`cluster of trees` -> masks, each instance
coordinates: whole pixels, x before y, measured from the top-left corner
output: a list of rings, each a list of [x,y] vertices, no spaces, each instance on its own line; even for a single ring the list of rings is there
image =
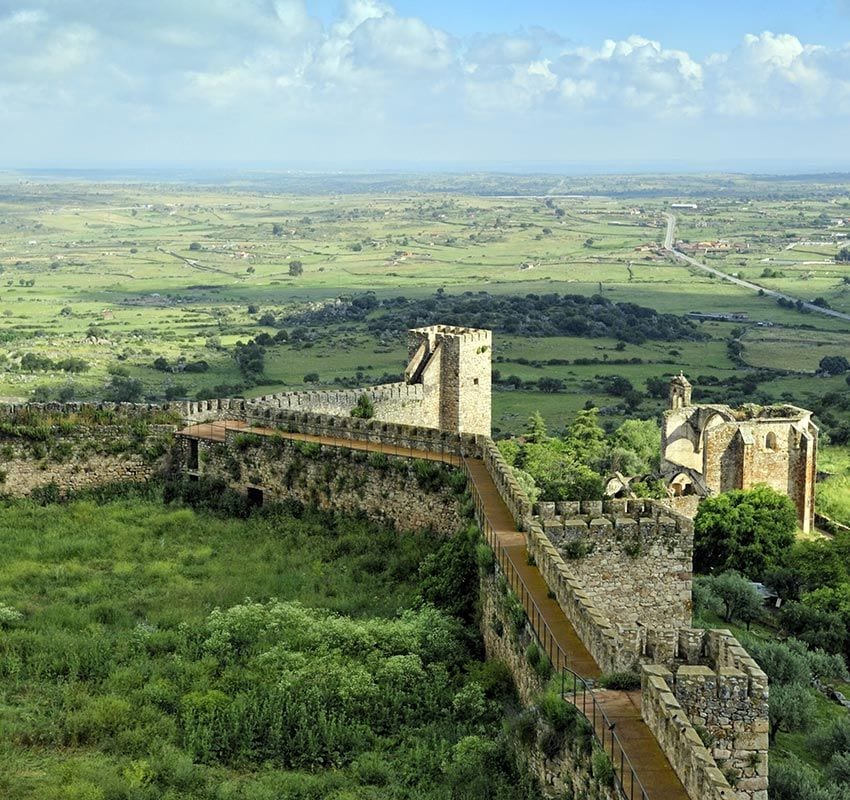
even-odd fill
[[[790,800],[848,800],[850,776],[850,719],[845,715],[813,732],[819,714],[813,682],[823,685],[835,680],[850,681],[847,664],[850,659],[850,532],[838,532],[832,539],[800,540],[796,539],[796,510],[788,498],[763,485],[747,491],[734,491],[703,500],[695,521],[694,569],[705,574],[694,579],[694,604],[697,617],[714,614],[726,621],[749,625],[757,620],[777,629],[781,641],[742,635],[742,641],[770,678],[770,731],[772,739],[783,733],[810,733],[810,748],[823,766],[823,776],[792,758],[777,769],[771,766],[771,797]],[[752,582],[762,581],[783,600],[780,610],[768,613]]]
[[[844,263],[845,262],[850,262],[850,248],[846,247],[843,247],[836,256],[836,261]]]
[[[165,358],[161,356],[155,359],[152,364],[153,368],[159,371],[177,373],[187,372],[188,373],[206,373],[209,369],[209,363],[204,360],[188,361],[182,357],[172,364]]]
[[[20,364],[21,370],[26,372],[45,371],[62,371],[72,373],[80,373],[88,371],[90,366],[85,360],[77,357],[67,357],[57,360],[31,353],[26,353],[21,358]]]
[[[439,289],[432,297],[411,299],[401,296],[378,300],[372,292],[352,297],[339,298],[339,302],[274,320],[273,314],[264,324],[319,328],[332,323],[368,320],[368,328],[378,336],[396,335],[399,330],[439,323],[492,329],[497,332],[534,336],[584,336],[593,338],[612,337],[626,343],[640,343],[650,340],[700,340],[707,337],[691,320],[631,303],[614,303],[598,295],[592,296],[550,294],[540,295],[492,295],[486,292],[466,292],[460,295],[450,295]]]
[[[819,363],[818,373],[827,376],[841,375],[850,371],[850,361],[844,356],[824,356]]]
[[[850,658],[850,533],[840,530],[832,539],[796,540],[796,510],[788,498],[765,486],[758,486],[751,490],[729,492],[704,500],[695,521],[694,569],[700,573],[719,573],[729,569],[737,569],[750,580],[763,582],[772,588],[784,601],[776,620],[782,630],[816,648]]]
[[[240,371],[248,384],[249,385],[254,382],[263,375],[265,364],[264,359],[265,353],[265,349],[253,339],[245,343],[240,341],[236,343],[233,356]]]
[[[498,447],[531,500],[592,500],[603,498],[603,475],[615,469],[630,475],[646,475],[658,471],[660,456],[660,431],[655,421],[627,420],[609,438],[598,423],[596,409],[580,411],[561,436],[549,436],[542,415],[535,413],[530,419],[524,435],[498,441]],[[643,485],[642,489],[648,494],[657,491],[659,487]]]
[[[650,340],[699,340],[706,337],[691,321],[671,314],[661,314],[653,309],[630,303],[615,303],[599,295],[592,296],[549,294],[510,295],[498,296],[483,292],[467,292],[461,295],[436,294],[430,298],[414,301],[398,298],[381,301],[380,310],[384,312],[370,320],[369,327],[374,332],[385,332],[438,323],[486,328],[497,332],[533,336],[557,336],[612,337],[627,343],[637,344]]]

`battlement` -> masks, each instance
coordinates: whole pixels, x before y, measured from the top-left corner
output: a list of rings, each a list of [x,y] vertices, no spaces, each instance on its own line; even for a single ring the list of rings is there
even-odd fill
[[[655,657],[665,661],[673,656],[675,631],[681,626],[690,624],[693,539],[693,521],[654,500],[612,500],[608,501],[570,501],[539,503],[534,507],[535,517],[546,537],[565,560],[572,575],[607,616],[626,626],[640,625],[647,629],[643,649],[649,645]]]
[[[659,665],[643,665],[642,672],[641,710],[643,719],[656,738],[662,750],[685,787],[689,797],[704,800],[735,800],[739,795],[719,768],[715,759],[703,742],[669,685],[668,680],[669,671]]]
[[[705,732],[712,757],[734,776],[739,795],[754,800],[764,800],[767,788],[767,764],[769,741],[768,679],[764,672],[729,630],[709,630],[684,628],[679,631],[678,654],[680,663],[674,664],[672,670],[660,665],[644,668],[644,672],[664,681],[689,722]]]
[[[457,339],[467,342],[478,343],[490,343],[492,339],[492,333],[488,330],[458,326],[438,325],[426,326],[409,330],[411,335],[419,337],[424,336],[434,340]]]

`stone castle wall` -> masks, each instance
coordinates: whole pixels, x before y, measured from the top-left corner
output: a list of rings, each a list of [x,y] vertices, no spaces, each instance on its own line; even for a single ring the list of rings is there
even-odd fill
[[[653,733],[664,753],[682,782],[689,796],[695,800],[729,800],[736,797],[736,793],[708,750],[679,702],[671,690],[667,680],[668,671],[664,666],[644,665],[642,669],[642,680],[641,711],[643,719]]]
[[[690,625],[691,616],[693,521],[653,501],[614,500],[605,502],[538,503],[535,510],[546,535],[566,560],[573,576],[593,601],[608,617],[626,625],[640,624],[657,631]]]
[[[481,576],[480,591],[482,608],[481,631],[487,658],[501,661],[509,668],[523,706],[530,709],[546,687],[546,682],[531,666],[526,656],[526,648],[536,640],[528,624],[517,632],[504,608],[504,593],[498,564],[493,574]],[[613,788],[599,784],[590,772],[589,739],[565,742],[553,753],[547,754],[539,744],[547,732],[546,723],[538,717],[533,741],[528,748],[528,763],[531,770],[537,777],[544,797],[553,799],[594,797],[600,800],[619,800],[618,794]]]
[[[768,687],[767,676],[728,630],[682,629],[679,633],[679,655],[681,663],[674,664],[672,670],[655,664],[647,673],[663,680],[683,711],[686,718],[705,738],[699,743],[706,746],[714,760],[740,797],[749,800],[766,800],[768,783],[768,752],[769,742]],[[674,768],[683,768],[688,758],[682,755],[685,742],[680,742],[676,750],[679,765],[671,758]],[[655,702],[652,697],[647,697],[646,702]]]
[[[123,404],[57,404],[0,405],[0,493],[16,497],[27,496],[35,491],[53,485],[61,494],[92,488],[110,483],[149,481],[162,471],[169,458],[171,443],[179,416],[159,406]]]
[[[449,473],[457,471],[438,462],[424,462],[337,447],[325,446],[280,437],[262,436],[243,431],[228,431],[224,442],[179,437],[175,464],[185,474],[221,479],[243,493],[259,492],[263,502],[292,499],[313,507],[349,514],[364,514],[371,519],[392,525],[400,530],[433,531],[444,534],[456,532],[461,526],[460,496],[449,480]]]

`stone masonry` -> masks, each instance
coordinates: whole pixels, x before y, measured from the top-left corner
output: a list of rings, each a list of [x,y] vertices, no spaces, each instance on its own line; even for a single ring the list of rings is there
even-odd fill
[[[657,631],[677,629],[691,621],[693,521],[653,502],[614,501],[539,503],[536,508],[545,533],[568,563],[573,575],[597,607],[612,619],[626,625],[638,624]]]
[[[791,498],[797,509],[800,527],[807,532],[813,527],[818,430],[812,421],[812,412],[790,405],[761,406],[749,405],[736,409],[723,405],[693,405],[691,401],[691,384],[680,374],[670,384],[670,408],[664,415],[662,426],[662,470],[673,495],[695,494],[707,496],[734,489],[748,489],[758,484],[765,484]]]
[[[527,550],[557,602],[600,668],[605,672],[643,669],[642,715],[693,800],[767,800],[767,683],[763,672],[728,631],[706,632],[690,628],[692,524],[659,502],[647,500],[542,504],[535,510],[490,437],[491,333],[467,328],[434,326],[410,332],[410,360],[403,383],[352,391],[286,393],[247,400],[236,398],[159,406],[65,406],[0,408],[0,419],[9,427],[0,465],[7,480],[3,490],[21,494],[52,480],[63,490],[119,480],[146,480],[169,465],[191,475],[221,476],[254,499],[291,497],[316,506],[379,517],[404,529],[425,528],[448,534],[460,524],[456,479],[433,482],[421,462],[287,440],[285,436],[255,436],[245,427],[254,424],[288,433],[367,442],[437,454],[480,458],[526,541]],[[817,433],[809,412],[791,406],[733,409],[723,406],[692,406],[688,381],[682,375],[671,385],[671,407],[664,419],[663,454],[673,489],[700,495],[764,482],[790,494],[806,527],[812,506]],[[170,438],[173,427],[137,426],[135,443],[110,448],[110,438],[125,436],[95,423],[80,433],[74,416],[86,411],[92,415],[113,411],[148,423],[157,415],[182,418],[185,423],[228,420],[237,422],[219,441],[183,433],[168,454],[148,446],[147,435]],[[46,457],[37,441],[28,442],[12,421],[30,410],[48,411],[52,423]],[[549,788],[568,790],[570,782],[555,777],[583,767],[568,761],[541,765],[541,777]],[[350,413],[363,392],[371,398],[377,412],[372,420],[352,418]],[[506,645],[485,629],[488,652],[500,654]],[[489,615],[495,613],[492,596],[484,602]],[[67,425],[54,420],[67,412]],[[514,672],[524,666],[513,657]]]

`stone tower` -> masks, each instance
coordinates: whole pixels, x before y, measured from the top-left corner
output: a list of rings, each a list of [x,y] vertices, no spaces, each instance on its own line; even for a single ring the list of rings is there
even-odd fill
[[[681,371],[680,374],[671,380],[669,388],[669,392],[670,408],[675,410],[681,408],[691,405],[692,386]]]
[[[410,362],[405,372],[405,381],[410,384],[422,384],[425,392],[425,407],[421,424],[439,428],[447,431],[491,435],[491,379],[492,333],[486,330],[440,325],[411,329],[409,341]],[[438,423],[427,422],[429,418]]]
[[[749,489],[758,484],[765,484],[791,498],[797,509],[799,524],[803,531],[810,531],[814,524],[814,491],[816,476],[818,429],[812,420],[812,412],[790,405],[761,406],[748,404],[736,409],[720,404],[691,405],[691,385],[681,373],[670,383],[670,409],[664,413],[662,424],[662,470],[673,495],[693,494],[707,496],[735,489]]]

